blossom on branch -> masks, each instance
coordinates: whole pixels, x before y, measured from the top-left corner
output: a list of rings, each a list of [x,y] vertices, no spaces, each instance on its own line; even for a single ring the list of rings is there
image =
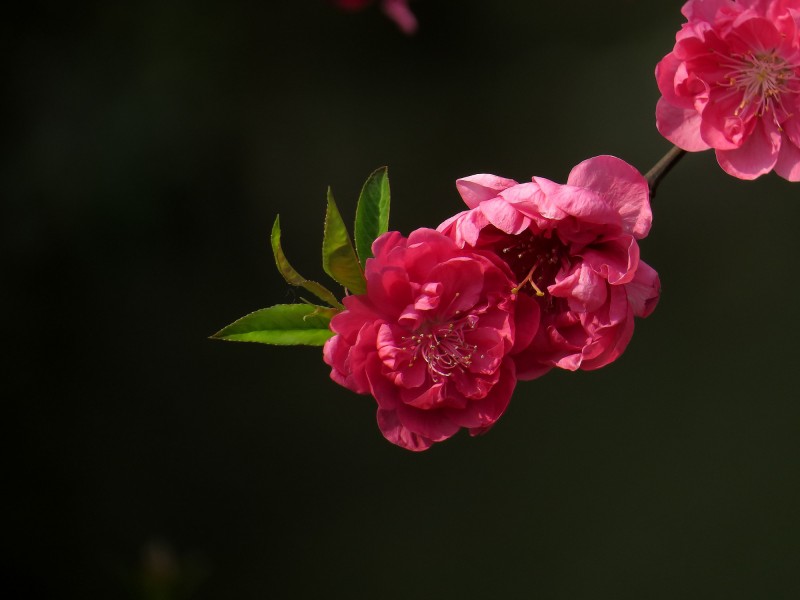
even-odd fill
[[[438,229],[452,238],[458,246],[491,252],[504,259],[514,276],[514,291],[519,297],[535,300],[540,316],[536,333],[529,344],[513,354],[518,379],[535,379],[554,367],[570,370],[599,368],[612,362],[621,355],[632,336],[635,316],[644,317],[650,314],[658,301],[661,286],[656,272],[639,258],[638,240],[648,235],[652,220],[647,182],[638,171],[620,159],[610,156],[599,156],[582,162],[573,169],[565,186],[536,176],[528,184],[485,174],[459,179],[456,186],[469,209],[442,223]]]
[[[487,431],[505,411],[517,381],[512,353],[532,339],[538,325],[538,305],[528,297],[511,292],[516,283],[508,266],[492,253],[460,248],[449,238],[431,229],[418,229],[405,238],[395,231],[384,234],[373,243],[374,257],[366,260],[367,293],[347,296],[342,300],[346,309],[332,318],[330,326],[335,335],[324,346],[324,361],[332,367],[331,379],[358,393],[373,395],[378,404],[377,419],[382,434],[390,441],[409,450],[420,451],[454,435],[462,427],[474,435]]]
[[[656,66],[656,78],[661,95],[656,111],[657,127],[661,134],[677,146],[688,151],[698,151],[714,148],[719,165],[729,174],[742,179],[754,179],[774,169],[778,175],[791,181],[800,181],[800,41],[798,37],[800,22],[800,0],[689,0],[681,10],[687,20],[677,34],[674,49]]]

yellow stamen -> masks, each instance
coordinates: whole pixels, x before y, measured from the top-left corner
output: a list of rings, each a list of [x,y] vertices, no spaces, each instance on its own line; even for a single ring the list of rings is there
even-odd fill
[[[523,288],[526,283],[530,284],[533,289],[538,297],[542,297],[546,294],[539,288],[533,280],[532,277],[538,263],[532,267],[527,275],[516,287],[512,288],[511,292],[514,294],[518,294],[521,289]]]

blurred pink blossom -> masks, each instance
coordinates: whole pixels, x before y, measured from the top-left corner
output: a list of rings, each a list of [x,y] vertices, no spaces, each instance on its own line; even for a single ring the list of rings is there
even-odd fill
[[[408,0],[381,0],[381,8],[386,15],[395,22],[398,27],[405,33],[410,35],[416,32],[418,26],[417,19],[408,6]],[[354,11],[360,10],[373,3],[374,0],[331,0],[339,9]]]
[[[511,357],[516,341],[525,346],[533,336],[539,319],[536,304],[527,297],[518,297],[510,291],[515,284],[507,266],[493,254],[458,248],[452,240],[431,229],[414,230],[407,239],[396,232],[387,232],[373,243],[374,257],[366,262],[367,294],[346,296],[343,301],[346,309],[331,320],[331,329],[337,334],[324,345],[324,361],[332,367],[331,379],[357,393],[372,394],[378,403],[377,419],[380,430],[390,442],[417,452],[454,435],[461,428],[467,428],[473,436],[489,429],[505,411],[516,383],[515,366]]]
[[[656,112],[658,130],[671,142],[687,151],[698,151],[714,148],[719,165],[728,173],[741,179],[754,179],[774,169],[778,175],[791,181],[800,181],[800,43],[798,39],[798,24],[800,20],[800,0],[689,0],[681,10],[687,20],[677,34],[674,49],[656,66],[656,78],[661,95]]]
[[[599,156],[582,162],[573,169],[565,186],[536,176],[528,184],[484,174],[457,180],[457,187],[469,209],[444,222],[438,229],[454,239],[459,246],[491,251],[504,259],[515,276],[515,290],[519,296],[535,299],[540,313],[540,323],[532,342],[514,354],[518,379],[535,379],[554,367],[570,370],[591,370],[607,365],[621,355],[632,336],[635,316],[645,317],[653,311],[659,297],[660,285],[656,271],[640,260],[637,240],[646,236],[652,223],[648,187],[643,176],[630,165],[613,156]]]

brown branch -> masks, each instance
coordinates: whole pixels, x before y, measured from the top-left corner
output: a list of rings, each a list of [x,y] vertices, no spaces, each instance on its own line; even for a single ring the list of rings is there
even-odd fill
[[[674,166],[687,152],[674,145],[645,175],[649,188],[651,201],[655,197],[656,189],[660,182]]]

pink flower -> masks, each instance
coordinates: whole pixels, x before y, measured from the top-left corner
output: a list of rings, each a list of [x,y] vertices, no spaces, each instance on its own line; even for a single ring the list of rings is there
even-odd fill
[[[774,169],[778,175],[791,181],[800,181],[800,42],[798,38],[798,24],[800,20],[800,0],[689,0],[681,11],[688,20],[677,34],[674,49],[656,66],[656,76],[661,96],[656,109],[657,126],[662,135],[685,151],[697,151],[714,148],[719,165],[728,173],[741,179],[754,179]]]
[[[405,33],[409,35],[415,33],[418,25],[416,18],[408,6],[408,0],[381,0],[381,7],[384,13]],[[374,1],[372,0],[331,0],[339,9],[354,11],[361,10]]]
[[[457,188],[470,209],[440,224],[439,230],[453,238],[459,246],[491,251],[504,259],[516,277],[515,290],[519,295],[536,300],[540,314],[540,323],[532,342],[514,354],[518,379],[535,379],[554,367],[570,370],[599,368],[610,363],[622,354],[632,335],[635,316],[649,316],[657,303],[660,285],[656,272],[640,260],[637,240],[647,236],[651,223],[648,186],[644,178],[630,165],[612,156],[600,156],[584,161],[573,169],[565,186],[535,176],[531,183],[521,183],[491,175],[477,175],[458,180]]]
[[[535,303],[510,293],[515,281],[505,264],[493,255],[457,247],[453,241],[432,229],[419,229],[406,239],[396,232],[387,232],[373,243],[374,257],[366,262],[367,294],[344,297],[345,310],[332,318],[331,329],[337,334],[324,345],[324,361],[332,367],[331,379],[357,393],[372,394],[378,403],[377,422],[384,436],[393,443],[417,452],[454,435],[461,428],[467,428],[473,436],[489,429],[505,411],[516,383],[515,366],[511,356],[516,340],[528,344],[537,324]],[[516,325],[519,316],[524,325]]]

